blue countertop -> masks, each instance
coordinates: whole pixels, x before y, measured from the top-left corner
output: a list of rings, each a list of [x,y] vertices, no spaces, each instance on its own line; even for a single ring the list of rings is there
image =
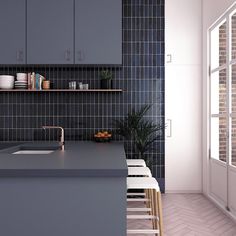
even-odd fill
[[[128,171],[123,143],[118,142],[102,143],[97,143],[87,141],[89,142],[66,142],[65,151],[58,150],[58,143],[39,142],[29,143],[0,143],[0,177],[76,177],[89,177],[87,176],[96,177],[121,177],[121,176],[125,177],[128,175]],[[52,149],[56,150],[50,154],[43,155],[39,154],[11,154],[14,152],[23,149],[43,149],[45,150]]]

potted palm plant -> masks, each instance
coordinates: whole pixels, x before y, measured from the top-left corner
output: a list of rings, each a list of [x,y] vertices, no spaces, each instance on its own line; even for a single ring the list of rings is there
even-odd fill
[[[112,72],[108,70],[102,70],[100,74],[101,82],[101,88],[104,89],[112,89]]]
[[[131,141],[134,143],[135,151],[136,154],[137,152],[138,158],[144,159],[149,167],[153,166],[152,165],[152,160],[148,159],[145,154],[146,154],[146,152],[150,150],[155,141],[159,139],[160,135],[160,133],[165,127],[166,126],[161,123],[157,123],[157,124],[149,120],[145,119],[145,115],[150,108],[152,106],[148,105],[144,105],[140,110],[136,111],[132,110],[126,117],[114,121],[114,125],[116,129],[116,133],[119,135],[123,136],[126,140]]]

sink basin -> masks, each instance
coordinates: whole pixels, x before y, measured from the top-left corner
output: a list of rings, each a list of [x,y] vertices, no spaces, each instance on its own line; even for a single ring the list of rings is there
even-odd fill
[[[1,150],[1,145],[0,148],[0,154],[3,153],[5,153],[15,155],[46,155],[51,154],[57,151],[61,150],[61,149],[60,145],[53,143],[34,143],[22,144],[22,143],[19,145],[12,146],[8,147],[8,145],[5,149]]]
[[[54,152],[54,150],[20,150],[12,153],[13,154],[29,154],[36,155],[34,154],[38,155],[36,154],[41,155],[45,155],[50,154]]]

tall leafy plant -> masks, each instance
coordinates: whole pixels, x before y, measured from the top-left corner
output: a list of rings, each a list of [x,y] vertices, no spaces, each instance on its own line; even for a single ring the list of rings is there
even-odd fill
[[[149,164],[150,165],[151,160],[147,160],[145,153],[152,149],[153,144],[159,137],[160,133],[165,127],[163,124],[159,123],[154,123],[154,122],[147,119],[145,119],[145,115],[147,112],[151,107],[151,105],[146,105],[142,107],[137,111],[133,110],[127,114],[127,116],[123,118],[116,120],[115,119],[114,125],[116,129],[117,134],[123,136],[126,140],[131,141],[135,144],[134,145],[135,149],[138,154],[138,158],[142,158],[146,160]]]
[[[128,113],[126,117],[120,119],[116,119],[114,123],[116,129],[116,133],[122,136],[126,139],[128,140],[132,140],[134,137],[135,133],[138,128],[141,121],[146,113],[150,108],[150,105],[145,105],[147,106],[143,106],[140,110],[136,111],[132,110],[132,111]]]

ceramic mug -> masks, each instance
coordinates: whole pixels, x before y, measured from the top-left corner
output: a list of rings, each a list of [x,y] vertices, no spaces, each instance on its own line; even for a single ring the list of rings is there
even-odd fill
[[[88,90],[89,88],[89,84],[83,84],[83,88],[84,90]]]

